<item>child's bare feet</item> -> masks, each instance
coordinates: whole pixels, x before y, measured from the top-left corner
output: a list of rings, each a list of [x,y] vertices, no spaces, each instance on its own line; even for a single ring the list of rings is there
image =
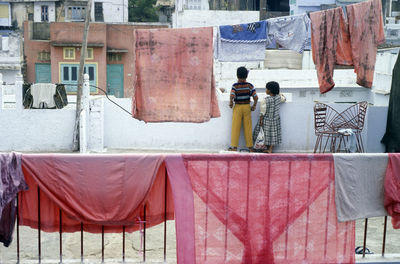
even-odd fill
[[[229,146],[228,151],[237,151],[237,147],[230,147]]]

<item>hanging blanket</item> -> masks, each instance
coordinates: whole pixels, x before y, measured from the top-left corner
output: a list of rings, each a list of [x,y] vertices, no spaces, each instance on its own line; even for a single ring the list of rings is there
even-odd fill
[[[393,228],[396,229],[400,229],[400,155],[396,153],[389,153],[389,161],[385,179],[384,186],[384,205],[389,215],[391,216]]]
[[[302,53],[306,46],[309,39],[311,27],[310,20],[306,14],[291,16],[282,17],[267,19],[268,25],[268,42],[270,43],[275,42],[284,48],[292,50],[297,52]]]
[[[212,27],[208,28],[168,29],[136,30],[136,73],[137,77],[132,105],[133,117],[146,122],[193,122],[198,123],[208,121],[212,118],[220,116],[216,94],[213,72],[213,62]]]
[[[2,153],[0,156],[0,240],[4,245],[4,246],[8,247],[12,241],[12,236],[15,224],[16,216],[16,198],[19,191],[29,189],[24,179],[21,167],[21,155],[16,153]]]
[[[25,154],[22,160],[23,171],[31,190],[20,193],[20,223],[38,229],[38,195],[40,195],[40,220],[41,228],[45,231],[50,232],[59,231],[60,211],[62,215],[62,232],[72,232],[80,230],[80,222],[84,224],[84,230],[90,232],[101,232],[101,225],[105,225],[105,232],[120,232],[125,224],[127,232],[140,229],[140,221],[146,220],[147,228],[164,221],[165,173],[165,168],[163,164],[163,155],[134,155],[130,154],[120,155],[97,155],[43,154]],[[173,219],[172,197],[168,195],[167,219]],[[144,219],[143,206],[146,202],[146,219]]]
[[[332,155],[250,155],[234,154],[230,155],[212,154],[193,154],[168,156],[166,160],[168,175],[175,175],[180,187],[173,195],[181,193],[181,199],[174,197],[177,229],[177,252],[178,262],[187,264],[196,263],[354,263],[355,229],[355,222],[337,223],[334,196],[335,189],[333,159]]]
[[[265,52],[267,40],[267,25],[266,21],[261,21],[259,22],[244,24],[220,26],[218,29],[216,51],[216,58],[220,61],[232,61],[230,62],[238,61],[242,62],[249,61],[264,61],[265,57]]]
[[[352,65],[351,51],[348,32],[347,25],[342,8],[338,7],[333,9],[310,13],[312,32],[311,40],[312,46],[312,54],[314,63],[316,67],[320,91],[321,93],[325,93],[331,90],[335,85],[333,77],[334,68],[335,64],[348,65]]]
[[[368,88],[372,88],[376,58],[377,46],[385,42],[381,0],[370,0],[365,2],[350,5],[346,6],[347,17],[348,19],[349,28],[354,69],[357,75],[357,84]]]
[[[392,72],[392,79],[391,86],[389,103],[386,130],[384,137],[382,138],[381,142],[385,144],[386,148],[386,152],[400,152],[400,55],[398,55],[395,65]]]
[[[363,153],[361,154],[334,154],[335,168],[335,197],[338,220],[342,222],[365,218],[385,216],[387,213],[384,207],[384,179],[388,162],[388,158],[387,154],[371,154]]]

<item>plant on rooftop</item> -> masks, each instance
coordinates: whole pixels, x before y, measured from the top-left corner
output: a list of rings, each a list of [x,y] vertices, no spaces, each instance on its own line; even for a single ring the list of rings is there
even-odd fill
[[[128,6],[129,18],[129,22],[158,22],[158,19],[157,10],[155,6],[156,2],[156,0],[129,0]]]

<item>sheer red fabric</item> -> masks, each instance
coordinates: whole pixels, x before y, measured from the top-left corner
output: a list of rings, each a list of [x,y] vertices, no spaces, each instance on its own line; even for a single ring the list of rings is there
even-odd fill
[[[175,165],[170,167],[170,162],[166,162],[168,173],[179,170],[181,174],[187,173],[193,189],[194,207],[190,208],[187,200],[175,201],[175,209],[177,225],[187,217],[185,232],[185,240],[188,256],[185,262],[180,262],[179,254],[186,254],[178,249],[178,263],[354,263],[355,229],[354,222],[338,223],[334,198],[334,171],[332,155],[263,155],[235,154],[229,155],[191,154],[183,156],[183,160],[180,164],[175,156]],[[177,230],[177,243],[179,243],[181,230]],[[185,207],[185,214],[177,214]],[[186,245],[191,242],[195,245]],[[193,229],[189,226],[193,223]]]
[[[132,102],[132,109],[133,117],[146,122],[193,122],[198,123],[208,121],[212,118],[220,116],[213,73],[213,30],[211,26],[207,28],[163,29],[135,30],[136,42],[136,78],[135,92]]]
[[[23,154],[22,159],[22,167],[29,190],[19,194],[20,211],[19,212],[20,224],[38,228],[38,195],[40,195],[40,224],[42,230],[50,232],[59,231],[60,219],[60,212],[63,232],[73,232],[81,229],[81,221],[84,226],[84,230],[90,232],[101,232],[101,225],[105,225],[105,232],[121,232],[124,224],[128,232],[140,229],[139,221],[144,221],[144,203],[146,203],[146,223],[148,227],[163,222],[165,218],[165,205],[166,177],[163,155],[134,155],[130,154],[118,155],[97,155],[43,154]],[[167,219],[173,219],[173,211],[172,192],[167,184]]]
[[[400,229],[400,154],[396,153],[388,153],[389,157],[388,167],[386,171],[384,186],[384,205],[389,215],[391,216],[393,229]]]

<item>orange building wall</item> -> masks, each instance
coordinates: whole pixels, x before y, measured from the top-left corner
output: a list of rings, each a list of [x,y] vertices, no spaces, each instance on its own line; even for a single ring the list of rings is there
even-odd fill
[[[135,74],[135,44],[134,29],[145,28],[159,28],[168,26],[152,25],[116,24],[94,23],[90,23],[88,39],[88,48],[93,48],[94,55],[94,59],[84,61],[87,63],[97,63],[97,86],[105,90],[107,87],[107,64],[124,64],[124,97],[131,97],[133,94],[133,90]],[[43,50],[51,52],[51,78],[53,83],[61,82],[59,64],[62,62],[74,63],[79,64],[80,59],[81,47],[75,47],[75,60],[65,60],[63,57],[63,48],[68,46],[54,46],[53,43],[81,43],[83,35],[84,23],[60,22],[55,22],[50,24],[50,41],[36,40],[30,40],[29,33],[29,23],[25,21],[24,36],[25,40],[24,45],[27,67],[27,72],[26,81],[31,82],[35,82],[35,63],[39,62],[37,57],[39,52]],[[122,53],[122,60],[117,62],[107,62],[107,48],[112,49],[125,49],[129,52]],[[101,47],[90,47],[92,43],[104,45]],[[100,90],[98,94],[103,94]]]

